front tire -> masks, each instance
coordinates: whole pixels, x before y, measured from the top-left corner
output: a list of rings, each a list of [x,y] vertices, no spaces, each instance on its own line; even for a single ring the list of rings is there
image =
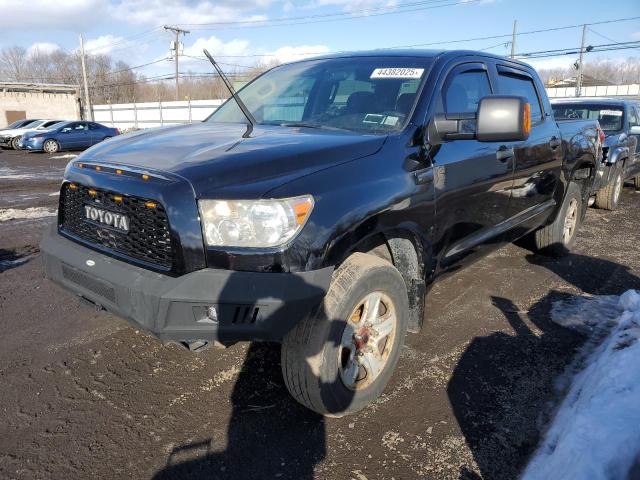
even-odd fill
[[[56,153],[59,151],[60,147],[57,141],[50,139],[49,139],[44,142],[43,146],[43,150],[47,153],[52,154]]]
[[[13,138],[11,141],[11,148],[15,150],[19,150],[20,149],[18,144],[21,139],[21,136],[20,136]]]
[[[596,195],[595,205],[597,208],[609,210],[611,211],[616,209],[618,205],[621,192],[622,192],[624,182],[623,173],[624,167],[617,167],[612,180],[604,187],[599,190]]]
[[[568,254],[574,246],[583,216],[584,203],[582,197],[582,193],[577,183],[571,182],[568,186],[566,194],[562,205],[554,221],[549,225],[538,230],[534,233],[535,249],[540,253],[551,256],[558,257]]]
[[[404,280],[396,268],[389,262],[368,254],[354,253],[334,273],[329,290],[317,312],[298,323],[294,329],[287,334],[282,343],[282,367],[285,383],[290,393],[299,403],[320,414],[332,416],[343,416],[360,410],[378,398],[387,384],[398,361],[407,329],[408,299]]]

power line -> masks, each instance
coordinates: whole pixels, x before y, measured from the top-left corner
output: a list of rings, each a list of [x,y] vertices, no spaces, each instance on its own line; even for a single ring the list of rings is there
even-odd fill
[[[138,39],[147,35],[154,34],[160,31],[162,27],[158,26],[152,29],[137,33],[130,36],[121,38],[113,42],[110,42],[102,45],[98,45],[90,49],[86,49],[85,52],[90,52],[99,50],[103,50],[109,47],[121,45],[129,43],[134,39]]]
[[[200,28],[203,27],[216,27],[217,30],[222,29],[266,27],[298,25],[335,21],[356,19],[366,17],[374,17],[399,14],[433,9],[459,5],[466,5],[480,2],[481,0],[457,0],[452,2],[452,0],[427,0],[418,2],[382,7],[363,9],[356,13],[342,12],[293,17],[283,17],[272,19],[240,21],[196,23],[190,23],[180,24],[199,30],[206,30],[210,28]]]
[[[596,34],[596,35],[609,41],[613,42],[617,44],[623,43],[625,42],[620,42],[609,37],[600,33],[592,28],[589,28],[589,31]]]
[[[448,40],[404,45],[399,45],[388,47],[384,47],[384,50],[389,50],[406,48],[427,47],[441,45],[463,43],[513,37],[513,33],[506,33],[504,34]],[[517,36],[530,35],[577,28],[581,28],[584,24],[576,24],[519,32],[518,31]],[[222,55],[215,55],[219,58],[240,58],[263,57],[277,57],[277,54],[271,54],[265,53],[263,54]],[[588,23],[585,25],[597,25],[614,23],[640,19],[640,16],[617,19],[607,20],[596,22]],[[290,54],[299,56],[318,55],[328,53],[348,53],[348,51],[330,51],[326,52],[293,52]]]
[[[103,75],[113,75],[129,71],[140,68],[167,61],[167,58],[163,58],[151,62],[126,68],[117,71],[109,72],[108,72]]]

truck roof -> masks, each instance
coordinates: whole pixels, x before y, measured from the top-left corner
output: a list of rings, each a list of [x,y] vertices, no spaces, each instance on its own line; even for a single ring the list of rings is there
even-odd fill
[[[608,105],[612,105],[621,106],[627,104],[637,104],[639,101],[632,99],[626,99],[603,97],[572,97],[570,98],[556,98],[551,100],[551,104],[588,103],[593,104]]]
[[[435,58],[439,57],[448,58],[452,58],[471,55],[484,57],[519,64],[528,68],[533,69],[529,64],[502,56],[480,51],[469,50],[417,49],[410,48],[398,49],[382,49],[358,51],[350,51],[338,52],[299,60],[290,63],[295,63],[312,60],[317,60],[337,58],[364,57],[376,57],[381,56],[392,57]]]

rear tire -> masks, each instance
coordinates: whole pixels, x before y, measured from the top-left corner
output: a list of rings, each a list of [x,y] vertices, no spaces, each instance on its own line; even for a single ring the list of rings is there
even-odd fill
[[[21,136],[17,136],[19,137],[15,137],[12,139],[10,144],[12,149],[16,150],[20,150],[20,149],[18,144],[21,139]]]
[[[622,172],[624,168],[618,166],[611,181],[604,187],[599,190],[596,195],[595,206],[598,208],[612,211],[616,209],[618,205],[624,182]]]
[[[571,182],[568,186],[565,198],[555,220],[549,225],[538,230],[534,234],[535,249],[540,253],[551,256],[558,257],[568,254],[574,245],[583,216],[582,214],[585,207],[582,197],[582,193],[579,187],[576,183]]]
[[[43,144],[43,149],[46,153],[53,154],[58,152],[60,148],[60,147],[57,141],[51,139],[47,139]]]
[[[300,322],[283,339],[281,359],[284,381],[290,393],[299,403],[319,414],[338,417],[360,410],[378,398],[387,384],[397,363],[407,330],[408,316],[408,301],[406,287],[402,276],[392,264],[375,256],[355,252],[334,272],[329,290],[317,312]]]

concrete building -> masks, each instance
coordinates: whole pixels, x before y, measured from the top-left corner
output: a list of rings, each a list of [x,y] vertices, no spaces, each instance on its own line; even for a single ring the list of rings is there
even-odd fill
[[[81,118],[80,100],[78,95],[79,87],[72,85],[24,83],[12,82],[4,83],[0,81],[0,129],[15,121],[26,118],[48,119],[76,120]]]

